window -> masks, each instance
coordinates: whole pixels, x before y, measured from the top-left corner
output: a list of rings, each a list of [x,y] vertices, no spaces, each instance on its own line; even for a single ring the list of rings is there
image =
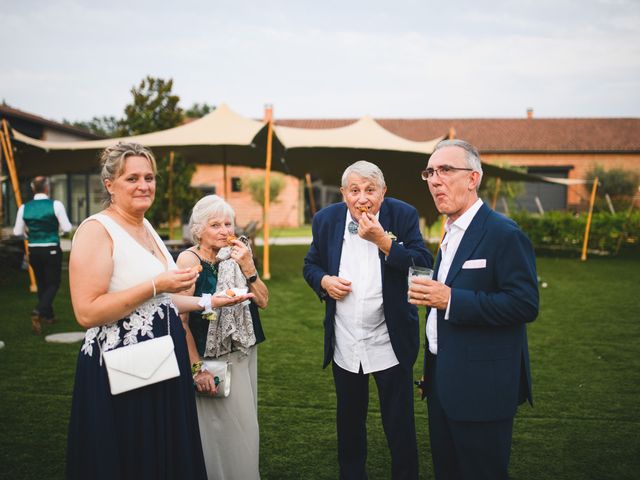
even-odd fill
[[[537,212],[538,208],[535,200],[537,197],[544,211],[557,210],[564,211],[567,207],[567,187],[559,184],[554,184],[531,182],[525,182],[525,191],[523,195],[517,199],[519,206],[531,212]],[[528,173],[547,177],[568,178],[569,171],[573,167],[569,166],[528,166]]]
[[[241,192],[242,190],[242,185],[241,178],[239,177],[232,177],[231,180],[231,191],[234,192]]]

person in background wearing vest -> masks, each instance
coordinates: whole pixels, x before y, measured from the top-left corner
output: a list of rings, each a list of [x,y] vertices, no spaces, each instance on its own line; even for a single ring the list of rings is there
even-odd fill
[[[14,235],[28,237],[29,262],[35,274],[38,291],[38,303],[36,309],[31,312],[32,329],[37,335],[41,334],[41,323],[52,324],[56,321],[52,304],[60,285],[61,278],[62,256],[60,245],[59,231],[69,232],[72,226],[67,216],[64,205],[59,201],[49,199],[49,180],[43,176],[38,176],[33,179],[31,186],[34,193],[34,199],[19,207],[14,228]]]

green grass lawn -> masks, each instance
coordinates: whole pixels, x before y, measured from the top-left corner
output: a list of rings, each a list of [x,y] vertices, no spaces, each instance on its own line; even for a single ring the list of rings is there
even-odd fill
[[[572,259],[538,258],[538,273],[549,286],[541,290],[541,315],[529,328],[535,407],[522,406],[516,419],[511,468],[513,479],[637,479],[640,466],[640,258],[576,260]],[[272,247],[269,309],[262,316],[268,340],[259,347],[259,406],[261,430],[261,471],[263,479],[334,479],[338,478],[334,418],[335,395],[330,370],[321,370],[323,306],[300,277],[305,246]],[[33,308],[34,296],[28,293],[26,273],[5,271],[0,274],[3,307],[0,316],[0,339],[7,344],[0,352],[0,478],[15,479],[63,478],[67,427],[74,370],[79,344],[65,345],[48,344],[31,334],[28,312]],[[369,421],[369,475],[372,480],[389,478],[389,458],[379,416],[375,387],[372,381]],[[432,478],[425,403],[416,401],[416,419],[421,459],[421,478]],[[55,302],[62,323],[45,329],[45,334],[79,329],[72,317],[66,280]]]

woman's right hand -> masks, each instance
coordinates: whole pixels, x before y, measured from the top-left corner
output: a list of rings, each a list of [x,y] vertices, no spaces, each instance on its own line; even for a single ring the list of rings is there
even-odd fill
[[[156,293],[176,293],[184,291],[191,288],[195,283],[199,274],[199,270],[196,268],[187,268],[185,269],[169,270],[157,276],[153,279],[156,287]]]
[[[210,372],[206,371],[201,371],[195,376],[194,380],[197,390],[201,393],[205,393],[212,396],[216,395],[218,390],[215,384],[214,376]]]
[[[243,295],[236,295],[232,297],[229,297],[225,295],[217,296],[212,296],[211,300],[212,308],[226,307],[238,304],[246,300],[252,299],[256,296],[252,293],[248,293]]]

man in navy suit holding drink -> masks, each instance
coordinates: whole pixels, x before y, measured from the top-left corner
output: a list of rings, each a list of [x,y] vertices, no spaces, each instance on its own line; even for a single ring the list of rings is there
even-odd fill
[[[422,173],[439,212],[447,215],[446,233],[436,260],[433,280],[418,278],[413,281],[409,291],[411,304],[427,306],[426,342],[423,393],[427,396],[430,439],[435,476],[437,480],[507,479],[514,417],[519,404],[532,399],[526,324],[536,319],[539,303],[534,250],[528,238],[513,221],[489,209],[478,197],[477,190],[483,177],[479,154],[473,146],[461,140],[448,140],[439,143]]]

